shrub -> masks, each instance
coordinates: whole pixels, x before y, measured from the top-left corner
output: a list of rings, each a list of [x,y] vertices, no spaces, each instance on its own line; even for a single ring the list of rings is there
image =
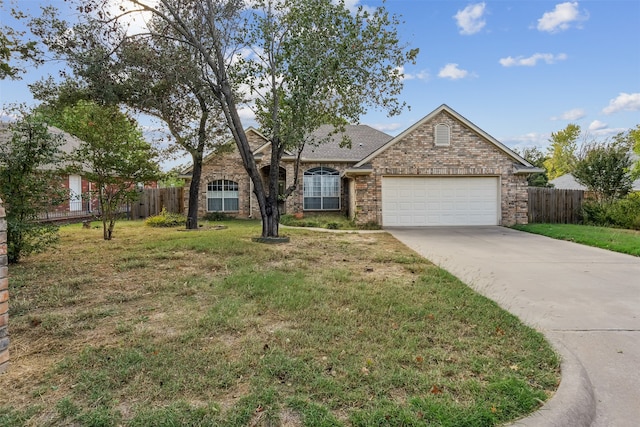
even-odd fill
[[[377,222],[373,221],[369,221],[367,222],[359,225],[358,228],[358,229],[363,230],[379,230],[382,228]]]
[[[168,213],[164,207],[160,213],[160,214],[150,217],[145,220],[145,225],[152,227],[173,227],[178,226],[185,225],[186,221],[186,217],[184,215],[176,213]]]
[[[234,218],[230,215],[226,214],[222,212],[207,212],[202,218],[203,220],[212,221],[223,221],[232,219]]]
[[[584,223],[590,225],[605,226],[640,230],[640,193],[633,193],[624,198],[608,202],[587,201],[583,204],[582,209],[583,219]]]
[[[288,226],[297,226],[300,222],[300,221],[290,214],[283,214],[285,215],[281,215],[279,220],[280,224]]]

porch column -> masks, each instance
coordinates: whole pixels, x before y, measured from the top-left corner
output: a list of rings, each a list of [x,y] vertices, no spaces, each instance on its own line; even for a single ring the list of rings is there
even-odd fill
[[[8,311],[9,292],[8,291],[8,273],[7,242],[7,224],[5,216],[5,211],[2,200],[0,198],[0,375],[9,369],[9,347],[8,320],[9,316]]]

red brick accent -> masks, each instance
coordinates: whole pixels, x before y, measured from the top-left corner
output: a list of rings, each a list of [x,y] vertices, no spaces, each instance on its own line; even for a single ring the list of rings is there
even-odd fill
[[[5,218],[5,211],[2,205],[2,200],[0,200],[0,374],[6,372],[9,368],[9,345],[10,341],[8,331],[8,326],[9,316],[8,312],[9,306],[8,276],[7,257],[7,235],[6,230],[7,224]]]

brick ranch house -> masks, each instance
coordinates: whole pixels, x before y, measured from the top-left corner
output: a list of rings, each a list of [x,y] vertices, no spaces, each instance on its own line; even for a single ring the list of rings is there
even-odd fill
[[[53,218],[66,216],[83,215],[97,210],[97,201],[81,197],[83,194],[87,194],[93,189],[92,184],[84,177],[80,175],[61,173],[59,176],[60,184],[69,194],[69,201],[53,208],[53,211],[47,213],[45,218]],[[81,142],[78,138],[63,131],[57,128],[50,126],[47,131],[53,136],[61,140],[60,149],[62,153],[68,154],[80,146]],[[0,123],[0,143],[6,143],[12,136],[11,127],[11,123]],[[52,169],[48,166],[45,166],[46,169]],[[58,166],[63,168],[64,164]]]
[[[358,125],[347,126],[345,131],[351,142],[351,148],[340,147],[341,135],[334,136],[327,142],[319,145],[307,143],[301,157],[298,188],[280,207],[282,213],[342,212],[360,224],[374,223],[384,226],[491,225],[527,224],[528,198],[526,176],[541,171],[448,106],[443,104],[395,138],[368,126]],[[260,218],[257,202],[252,192],[252,186],[235,146],[233,152],[208,155],[203,162],[198,214],[202,216],[210,212],[220,212],[241,218]],[[269,172],[270,143],[258,130],[249,127],[247,133],[257,164],[266,180]],[[294,178],[294,155],[284,155],[280,167],[280,188],[291,185]],[[311,136],[311,140],[318,140],[329,133],[329,128],[322,127]],[[188,167],[182,175],[189,182],[192,170]]]
[[[68,200],[57,206],[52,207],[50,211],[40,215],[42,220],[63,220],[73,218],[77,218],[92,217],[95,213],[99,212],[99,203],[96,197],[88,197],[88,195],[95,193],[97,190],[96,184],[90,181],[81,174],[70,174],[62,171],[68,164],[64,162],[55,166],[61,170],[58,174],[59,183],[62,189],[68,193]],[[52,136],[61,140],[61,144],[59,148],[62,154],[69,154],[76,149],[80,147],[82,141],[73,135],[53,126],[49,126],[48,131]],[[2,122],[0,125],[0,144],[4,144],[12,138],[11,124]],[[146,188],[156,188],[158,184],[154,182],[144,186]],[[46,165],[42,168],[50,170],[54,167]]]

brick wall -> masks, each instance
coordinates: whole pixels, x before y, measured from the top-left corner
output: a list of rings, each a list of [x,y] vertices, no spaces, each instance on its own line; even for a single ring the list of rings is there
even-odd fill
[[[382,176],[484,176],[499,177],[501,225],[526,224],[528,198],[526,176],[513,174],[516,161],[499,148],[447,112],[442,111],[427,122],[420,125],[403,139],[377,156],[372,160],[373,172],[369,175],[354,176],[356,220],[360,223],[374,222],[382,224]],[[238,217],[259,218],[258,204],[251,190],[251,184],[235,146],[233,152],[207,158],[203,166],[199,203],[199,216],[206,214],[206,199],[207,183],[219,179],[229,179],[239,184],[239,211],[235,213]],[[300,164],[298,188],[286,201],[285,212],[291,214],[303,211],[303,174],[305,170],[319,166],[331,167],[341,172],[352,165],[345,163],[328,163],[310,162]],[[448,146],[434,146],[434,126],[440,123],[449,124],[452,143]],[[286,186],[290,186],[294,180],[293,161],[285,161],[280,165],[286,170]],[[270,164],[270,148],[266,147],[257,161],[257,166],[261,169]],[[254,132],[247,132],[253,150],[267,142]],[[349,180],[345,179],[341,182],[343,195],[347,195]],[[342,211],[347,211],[348,196],[342,198]]]
[[[9,367],[9,347],[8,320],[9,316],[8,311],[9,294],[8,294],[7,239],[7,225],[5,217],[5,212],[2,201],[0,199],[0,373],[4,373]]]
[[[241,157],[235,145],[231,152],[208,156],[203,164],[199,199],[198,216],[202,218],[207,212],[207,183],[222,179],[230,180],[238,183],[239,197],[239,210],[228,214],[241,218],[260,218],[259,208],[256,197],[252,192],[252,185],[243,165]],[[297,188],[287,200],[284,209],[285,213],[295,213],[303,211],[303,173],[308,169],[321,166],[333,168],[341,172],[353,163],[326,163],[312,162],[300,164]],[[271,151],[268,147],[261,152],[261,156],[256,161],[258,169],[262,171],[263,183],[267,184],[267,172],[270,161]],[[281,167],[285,170],[286,178],[285,182],[287,187],[293,185],[295,176],[293,160],[281,162]],[[264,141],[257,138],[257,134],[250,131],[247,135],[253,149],[262,145]],[[185,191],[185,214],[188,208],[188,191]],[[185,188],[189,188],[190,181],[186,181]],[[346,212],[346,206],[342,206],[342,210]],[[343,193],[347,189],[343,188]]]
[[[514,175],[514,160],[501,150],[445,111],[443,111],[417,128],[403,139],[372,160],[373,171],[371,175],[355,177],[356,206],[357,220],[360,224],[372,221],[382,223],[382,177],[391,175],[410,176],[495,176],[500,178],[501,188],[501,225],[510,225],[527,222],[527,185],[525,176]],[[434,146],[434,126],[440,122],[449,125],[451,133],[451,142],[449,146]]]

